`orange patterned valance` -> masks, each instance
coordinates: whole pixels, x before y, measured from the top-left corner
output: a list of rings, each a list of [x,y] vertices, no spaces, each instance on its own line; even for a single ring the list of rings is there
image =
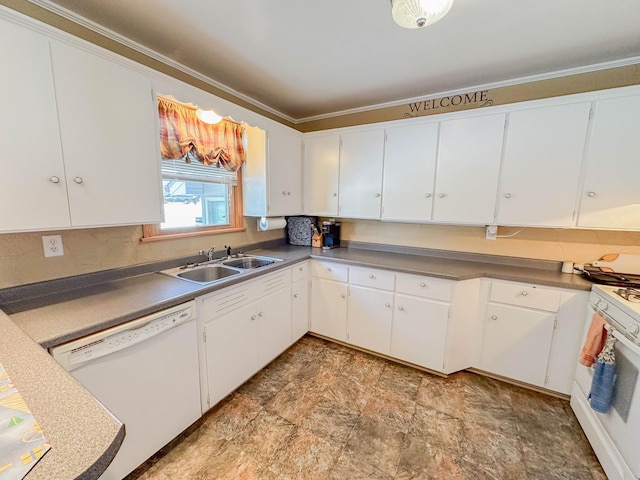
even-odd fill
[[[245,160],[245,152],[243,142],[244,129],[242,125],[232,121],[224,119],[216,124],[208,124],[201,121],[196,115],[197,107],[183,104],[165,97],[158,97],[158,105],[160,129],[161,153],[163,159],[184,159],[186,163],[191,163],[192,158],[205,165],[214,165],[232,172],[237,171]]]

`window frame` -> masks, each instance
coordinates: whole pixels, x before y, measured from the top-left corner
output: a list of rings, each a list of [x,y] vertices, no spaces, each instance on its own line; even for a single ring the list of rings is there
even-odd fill
[[[232,214],[232,220],[229,225],[218,226],[208,225],[175,228],[163,230],[160,227],[161,223],[153,224],[146,224],[142,225],[142,238],[139,240],[144,243],[149,242],[209,235],[240,232],[247,231],[244,224],[243,207],[242,180],[243,174],[243,166],[237,170],[237,184],[231,185],[232,191],[230,198],[229,212]]]

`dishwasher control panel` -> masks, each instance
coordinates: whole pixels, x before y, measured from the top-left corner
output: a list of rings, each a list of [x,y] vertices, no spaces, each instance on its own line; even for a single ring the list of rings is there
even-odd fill
[[[195,302],[191,302],[145,316],[62,345],[51,348],[50,352],[54,359],[69,371],[91,360],[111,354],[150,339],[168,330],[196,318]]]

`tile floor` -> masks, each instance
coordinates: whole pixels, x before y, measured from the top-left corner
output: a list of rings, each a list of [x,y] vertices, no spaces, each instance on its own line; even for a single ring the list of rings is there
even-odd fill
[[[457,373],[445,379],[307,335],[207,414],[198,427],[167,453],[158,455],[148,463],[151,467],[144,473],[129,477],[141,480],[262,479],[400,480],[419,479],[533,479],[602,480],[606,478],[566,401],[465,372]]]

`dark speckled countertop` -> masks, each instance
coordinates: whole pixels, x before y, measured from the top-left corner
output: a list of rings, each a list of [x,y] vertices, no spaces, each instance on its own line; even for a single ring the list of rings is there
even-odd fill
[[[95,332],[193,299],[198,296],[286,267],[309,258],[431,276],[459,281],[483,277],[581,290],[590,290],[592,284],[578,275],[560,273],[560,262],[545,261],[399,247],[351,243],[349,247],[330,250],[272,244],[251,253],[281,258],[282,262],[228,278],[214,285],[202,286],[162,274],[158,272],[184,263],[184,258],[0,290],[0,363],[4,364],[52,442],[53,449],[26,478],[97,478],[97,473],[115,454],[122,440],[123,428],[90,394],[59,366],[41,347],[48,348]],[[77,412],[82,412],[84,420],[94,424],[99,441],[82,448],[82,456],[77,454],[82,435],[78,429],[69,429],[67,422]],[[36,356],[31,358],[21,353],[30,351]],[[32,369],[34,360],[39,363],[39,370]]]

